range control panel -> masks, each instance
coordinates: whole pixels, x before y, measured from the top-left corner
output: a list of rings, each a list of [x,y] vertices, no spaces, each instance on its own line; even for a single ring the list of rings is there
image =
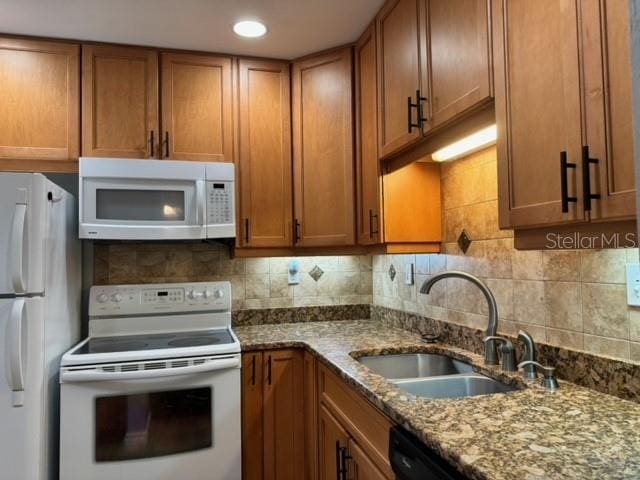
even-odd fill
[[[90,287],[89,316],[137,315],[144,314],[219,311],[231,311],[231,286],[229,282],[199,282],[197,283],[170,284],[119,285],[99,286]]]

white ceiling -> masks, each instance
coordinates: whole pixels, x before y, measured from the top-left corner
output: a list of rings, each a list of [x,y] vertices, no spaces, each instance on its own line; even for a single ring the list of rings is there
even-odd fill
[[[0,32],[61,38],[68,38],[171,48],[198,50],[289,59],[356,40],[381,6],[384,0],[0,0]],[[232,24],[241,19],[259,19],[267,25],[268,33],[261,39],[241,39],[231,31]]]

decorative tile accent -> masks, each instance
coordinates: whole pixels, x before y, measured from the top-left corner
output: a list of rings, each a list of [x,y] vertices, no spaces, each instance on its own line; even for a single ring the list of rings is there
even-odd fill
[[[388,271],[388,274],[392,282],[394,280],[397,272],[396,271],[395,267],[391,264]]]
[[[323,276],[324,272],[318,265],[317,265],[313,267],[313,268],[309,273],[309,274],[316,282]]]
[[[457,244],[465,255],[470,246],[472,242],[471,238],[469,236],[465,230],[462,230],[457,240]]]

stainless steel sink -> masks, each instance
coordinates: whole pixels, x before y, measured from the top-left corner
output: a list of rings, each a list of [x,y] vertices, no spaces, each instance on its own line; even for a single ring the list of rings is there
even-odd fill
[[[401,379],[429,377],[473,372],[472,366],[463,362],[459,361],[443,355],[423,353],[413,353],[409,354],[399,354],[368,356],[359,358],[358,361],[376,373],[390,380]]]
[[[396,380],[394,383],[400,388],[414,395],[424,397],[437,399],[448,398],[456,398],[501,393],[506,393],[517,389],[480,374],[462,374],[464,375],[446,376],[419,379],[415,380]]]

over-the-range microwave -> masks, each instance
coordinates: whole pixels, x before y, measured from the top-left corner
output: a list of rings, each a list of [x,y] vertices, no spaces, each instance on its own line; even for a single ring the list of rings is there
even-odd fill
[[[147,160],[81,157],[79,172],[79,237],[85,239],[135,240],[175,240],[225,238],[235,237],[235,178],[234,165],[230,163],[208,163],[184,161]]]

